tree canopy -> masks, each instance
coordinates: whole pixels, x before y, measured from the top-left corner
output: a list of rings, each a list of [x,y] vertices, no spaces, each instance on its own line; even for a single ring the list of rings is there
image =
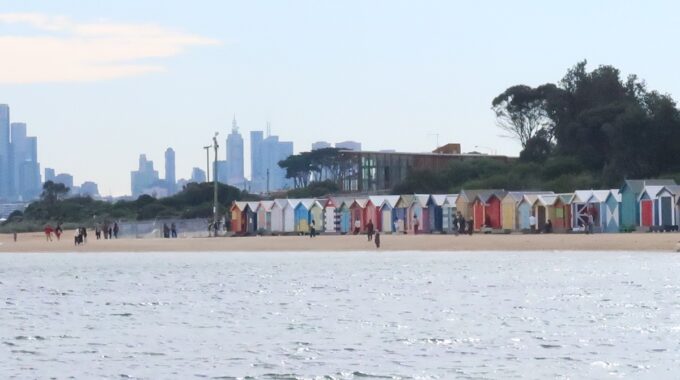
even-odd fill
[[[520,157],[526,161],[541,162],[552,156],[570,157],[577,160],[584,170],[604,175],[609,184],[614,184],[627,177],[651,177],[680,170],[680,161],[673,158],[673,153],[680,151],[680,114],[673,99],[669,95],[648,90],[646,84],[632,74],[623,81],[619,70],[606,64],[589,72],[586,68],[587,62],[581,61],[571,68],[557,84],[550,83],[534,88],[524,85],[511,86],[492,101],[492,107],[501,128],[512,133],[520,142],[523,148]]]

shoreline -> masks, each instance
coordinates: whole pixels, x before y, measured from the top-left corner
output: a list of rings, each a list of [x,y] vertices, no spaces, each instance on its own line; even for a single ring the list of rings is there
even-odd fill
[[[321,235],[314,238],[307,236],[266,236],[202,238],[182,238],[170,239],[156,238],[142,239],[124,238],[104,240],[95,240],[92,233],[88,238],[88,243],[78,246],[73,245],[73,231],[65,231],[61,240],[46,241],[43,233],[20,233],[15,243],[12,234],[0,234],[0,253],[103,252],[246,252],[263,251],[267,252],[360,251],[432,251],[436,252],[465,251],[624,251],[636,252],[641,251],[676,252],[680,239],[680,234],[666,233],[592,234],[546,234],[528,235],[524,234],[492,235],[477,234],[469,235],[401,235],[381,234],[381,248],[377,250],[373,242],[368,242],[366,235]]]

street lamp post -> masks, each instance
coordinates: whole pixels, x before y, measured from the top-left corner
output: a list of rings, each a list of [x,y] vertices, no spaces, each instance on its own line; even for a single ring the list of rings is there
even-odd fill
[[[209,182],[210,180],[209,160],[209,151],[212,146],[206,146],[202,147],[206,150],[206,182]]]
[[[213,225],[217,227],[218,215],[218,169],[217,165],[218,151],[219,145],[217,140],[218,132],[215,132],[213,139],[214,157],[214,161],[213,180],[214,184],[213,215]],[[214,236],[217,237],[217,230],[216,228]]]

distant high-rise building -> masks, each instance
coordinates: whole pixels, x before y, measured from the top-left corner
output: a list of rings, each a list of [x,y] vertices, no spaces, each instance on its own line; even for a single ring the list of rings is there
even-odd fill
[[[55,183],[60,183],[64,185],[66,187],[70,189],[73,188],[73,176],[67,173],[61,173],[56,176],[55,177],[53,181]]]
[[[260,131],[255,131],[251,133],[251,168],[252,166],[251,186],[250,191],[257,193],[280,190],[289,188],[291,184],[291,180],[285,178],[286,171],[280,167],[278,163],[293,154],[293,143],[280,141],[278,136],[268,136],[262,140],[261,136],[264,134]]]
[[[227,183],[230,185],[241,188],[245,184],[244,169],[244,148],[243,139],[238,130],[238,126],[234,115],[234,118],[232,124],[232,131],[228,136],[226,141],[228,174]]]
[[[8,199],[11,195],[10,189],[11,185],[12,171],[10,165],[10,110],[8,104],[0,104],[0,198]]]
[[[213,166],[213,173],[217,173],[217,181],[225,184],[228,184],[228,162],[225,160],[220,160],[216,162],[216,167],[214,163]]]
[[[205,182],[206,180],[206,175],[205,171],[195,166],[192,170],[190,182],[201,183]]]
[[[361,143],[353,141],[345,141],[341,142],[336,142],[335,147],[340,149],[357,151],[361,151]]]
[[[139,158],[139,167],[137,171],[131,171],[131,188],[132,196],[135,197],[145,193],[145,190],[155,185],[159,178],[158,171],[154,170],[153,165],[153,161],[147,159],[145,154],[141,154]]]
[[[251,165],[251,191],[259,192],[263,190],[262,182],[266,177],[266,164],[263,155],[263,147],[264,135],[263,131],[250,131]]]
[[[56,175],[55,169],[51,168],[45,168],[44,173],[44,180],[45,182],[50,181],[54,182],[54,177],[55,179]]]
[[[171,148],[167,148],[165,152],[165,181],[168,188],[168,194],[173,195],[176,191],[176,180],[175,157],[175,151]]]
[[[319,142],[314,142],[312,145],[312,151],[321,149],[330,148],[331,146],[332,145],[328,142],[324,141],[317,141]]]
[[[37,137],[27,137],[27,128],[25,123],[10,123],[10,107],[5,104],[0,104],[0,199],[7,201],[27,201],[37,198],[41,191],[40,174],[40,166],[37,160]]]
[[[95,182],[87,181],[80,186],[80,195],[84,196],[97,197],[99,196],[98,186]]]

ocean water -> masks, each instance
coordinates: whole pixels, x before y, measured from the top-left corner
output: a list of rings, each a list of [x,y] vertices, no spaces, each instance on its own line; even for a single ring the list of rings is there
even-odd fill
[[[0,254],[0,379],[58,378],[165,379],[219,379],[246,378],[269,379],[384,379],[641,378],[660,379],[680,377],[680,255],[667,253],[546,252],[481,252],[471,253],[373,252],[359,253],[145,253]]]

